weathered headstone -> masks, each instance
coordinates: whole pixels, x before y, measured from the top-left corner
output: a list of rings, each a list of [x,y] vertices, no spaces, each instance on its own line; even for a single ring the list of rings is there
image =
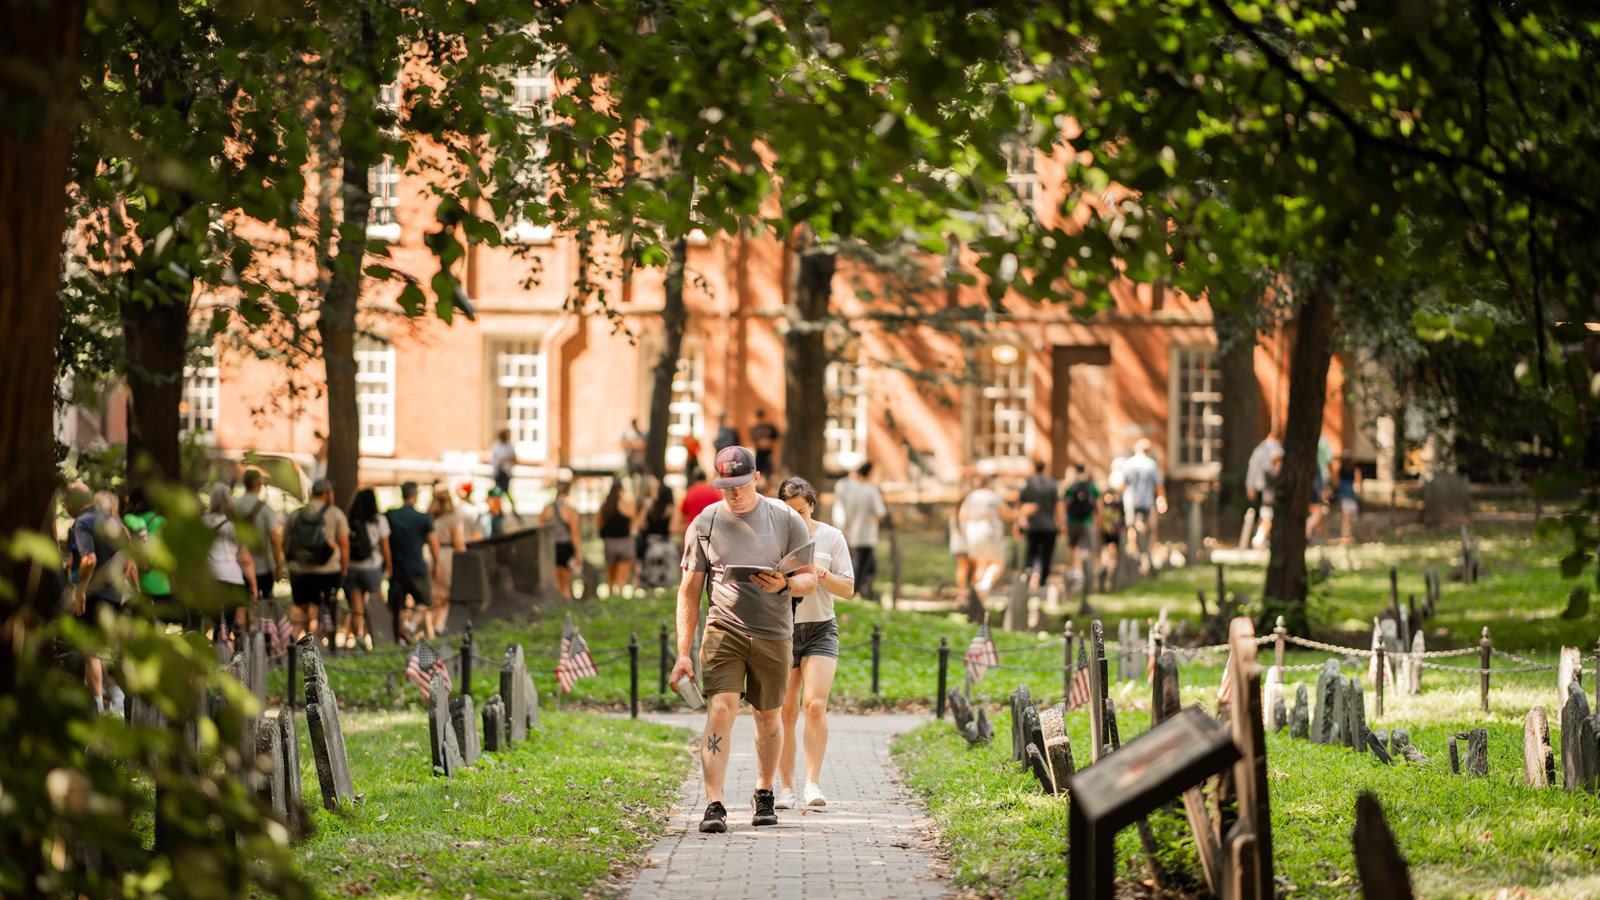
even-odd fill
[[[461,757],[465,765],[470,766],[474,765],[481,759],[482,749],[472,696],[464,694],[450,699],[450,711],[453,728]]]
[[[501,697],[496,693],[486,701],[482,712],[483,728],[483,748],[485,752],[500,752],[506,745],[507,715]]]
[[[244,663],[245,683],[262,708],[266,707],[269,663],[266,635],[259,631],[253,631],[244,636]]]
[[[967,725],[972,723],[972,715],[970,706],[964,693],[958,689],[952,687],[947,693],[948,706],[952,713],[953,722],[957,731],[965,733],[967,729]]]
[[[1092,620],[1090,632],[1090,695],[1088,700],[1091,737],[1091,762],[1099,761],[1106,738],[1106,727],[1104,709],[1107,687],[1107,664],[1105,658],[1103,628],[1100,620]]]
[[[1030,742],[1025,746],[1026,765],[1046,792],[1053,794],[1058,792],[1053,775],[1043,753],[1036,744]]]
[[[285,776],[287,767],[281,731],[273,724],[257,730],[256,761],[260,777],[257,789],[258,795],[268,802],[280,820],[286,823],[290,822],[290,812],[285,789]]]
[[[1562,646],[1558,666],[1558,698],[1564,701],[1568,694],[1568,686],[1576,681],[1581,685],[1582,665],[1581,654],[1579,648]]]
[[[981,705],[978,709],[976,720],[977,743],[986,744],[991,742],[995,730],[984,709]]]
[[[1051,747],[1066,739],[1064,715],[1064,705],[1057,705],[1046,709],[1039,713],[1041,734],[1043,738],[1041,753],[1047,770],[1051,776],[1050,786],[1053,793],[1059,793],[1066,783],[1063,773],[1058,772],[1052,762]]]
[[[1276,710],[1282,706],[1284,689],[1281,670],[1276,666],[1267,668],[1264,682],[1262,704],[1264,715],[1268,717],[1262,722],[1265,730],[1274,730],[1280,727],[1276,718]]]
[[[443,679],[443,673],[435,670],[431,678],[428,714],[432,767],[433,775],[449,777],[458,769],[466,765],[460,753],[459,744],[455,734],[449,707],[449,693]]]
[[[1104,702],[1107,746],[1113,751],[1120,749],[1121,743],[1114,701],[1109,697]]]
[[[1564,788],[1569,791],[1585,790],[1585,783],[1594,773],[1586,767],[1585,758],[1589,755],[1583,752],[1580,736],[1580,724],[1590,716],[1587,698],[1578,686],[1569,684],[1567,699],[1561,710],[1561,759]]]
[[[1299,684],[1297,688],[1295,705],[1290,715],[1289,727],[1290,737],[1302,739],[1308,738],[1310,726],[1307,688],[1305,684]]]
[[[528,708],[527,675],[523,651],[520,645],[512,644],[506,649],[501,666],[500,694],[505,710],[507,724],[505,738],[508,745],[527,739]]]
[[[1454,776],[1460,774],[1460,758],[1458,741],[1456,737],[1452,735],[1448,739],[1448,750],[1451,772]]]
[[[1033,706],[1030,690],[1025,686],[1019,686],[1010,696],[1013,751],[1013,760],[1026,764],[1025,748],[1027,741],[1027,731],[1024,719],[1024,711]]]
[[[1354,855],[1358,868],[1363,896],[1369,900],[1410,900],[1413,896],[1408,867],[1400,852],[1375,795],[1364,790],[1357,799],[1353,839]]]
[[[355,796],[345,743],[340,723],[337,699],[331,689],[325,668],[313,636],[307,634],[297,642],[299,658],[303,668],[307,718],[314,758],[325,809],[334,810],[354,802]]]
[[[1421,691],[1422,665],[1422,656],[1426,651],[1424,636],[1420,628],[1412,637],[1410,666],[1409,671],[1410,676],[1408,690],[1410,695],[1418,695]]]
[[[1311,722],[1309,736],[1313,743],[1323,744],[1332,743],[1336,724],[1335,707],[1338,701],[1338,693],[1342,685],[1338,660],[1330,659],[1324,663],[1318,675],[1316,686],[1316,705]]]
[[[1389,749],[1389,733],[1387,729],[1377,729],[1373,733],[1381,744],[1385,746],[1386,751]]]
[[[1348,723],[1347,698],[1348,688],[1347,679],[1341,675],[1333,679],[1332,687],[1330,721],[1326,743],[1336,745],[1344,745],[1346,742],[1344,737]]]
[[[1536,706],[1525,716],[1523,758],[1525,783],[1531,787],[1544,787],[1555,782],[1554,760],[1549,738],[1548,720],[1546,710],[1543,706]]]
[[[1283,697],[1281,695],[1275,700],[1272,718],[1273,716],[1273,727],[1274,731],[1281,731],[1287,727],[1288,721],[1288,715]]]
[[[271,722],[279,731],[286,766],[283,772],[283,784],[285,801],[289,814],[288,823],[293,834],[304,834],[310,830],[309,816],[304,806],[303,787],[297,728],[293,709],[286,704],[279,706],[276,718]]]
[[[524,683],[524,694],[526,698],[526,731],[543,733],[548,729],[541,723],[540,712],[539,694],[530,674],[524,671],[523,677]]]
[[[1580,721],[1578,731],[1578,748],[1580,755],[1579,769],[1583,776],[1579,785],[1591,794],[1600,791],[1600,715],[1590,715]]]
[[[1393,618],[1380,618],[1379,625],[1379,638],[1386,651],[1390,653],[1401,652],[1404,648],[1400,635],[1399,623]]]
[[[1366,730],[1364,734],[1365,749],[1371,751],[1382,764],[1387,765],[1392,764],[1393,759],[1386,747],[1384,741],[1374,732]]]
[[[1366,752],[1364,737],[1366,729],[1365,704],[1364,690],[1359,678],[1350,675],[1346,683],[1345,701],[1346,721],[1344,733],[1347,746],[1360,752]]]
[[[1465,766],[1467,776],[1478,777],[1486,777],[1488,773],[1487,731],[1482,728],[1476,728],[1468,731],[1467,738],[1468,745]]]
[[[1023,716],[1025,744],[1030,743],[1039,747],[1042,755],[1045,742],[1042,730],[1038,708],[1031,703],[1023,710]]]
[[[1152,674],[1152,726],[1177,713],[1182,708],[1178,667],[1175,653],[1165,650],[1158,659]]]

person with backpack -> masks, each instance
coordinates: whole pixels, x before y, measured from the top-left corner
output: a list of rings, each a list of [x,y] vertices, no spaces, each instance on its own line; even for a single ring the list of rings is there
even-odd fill
[[[1024,484],[1019,499],[1025,532],[1025,569],[1031,573],[1031,587],[1042,587],[1048,579],[1056,541],[1062,525],[1061,499],[1057,482],[1047,474],[1045,460],[1039,459],[1034,462],[1034,473]]]
[[[384,579],[390,576],[392,563],[389,540],[390,532],[387,518],[380,514],[374,489],[362,488],[354,497],[347,512],[350,527],[349,546],[351,561],[343,584],[350,611],[345,627],[335,637],[336,646],[372,650],[372,641],[366,615],[366,606],[372,596],[381,596]]]
[[[1084,558],[1094,552],[1098,536],[1097,514],[1101,492],[1088,473],[1085,465],[1079,463],[1074,468],[1074,479],[1063,491],[1064,510],[1069,556],[1069,580],[1079,576]]]
[[[348,575],[350,556],[350,526],[346,514],[333,503],[333,488],[330,479],[320,478],[313,483],[311,500],[291,516],[285,529],[286,552],[297,633],[320,635],[323,610],[331,614],[336,609],[339,590]]]

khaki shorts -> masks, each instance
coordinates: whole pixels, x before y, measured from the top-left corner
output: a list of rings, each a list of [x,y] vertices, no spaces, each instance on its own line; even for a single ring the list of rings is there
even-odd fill
[[[708,697],[720,693],[739,693],[757,712],[780,708],[784,701],[791,664],[792,639],[770,640],[749,637],[715,625],[708,625],[705,630],[701,652],[701,664],[703,693]]]

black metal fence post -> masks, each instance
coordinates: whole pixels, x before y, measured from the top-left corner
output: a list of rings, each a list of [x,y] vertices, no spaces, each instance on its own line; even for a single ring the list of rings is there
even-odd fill
[[[662,623],[659,634],[659,685],[658,692],[664,694],[668,691],[668,678],[674,661],[669,652],[669,633],[667,623]]]
[[[632,718],[637,719],[639,715],[639,653],[640,647],[636,632],[630,632],[630,642],[628,646],[630,662],[630,691],[631,713]]]
[[[936,718],[942,720],[945,715],[947,686],[948,665],[950,652],[948,637],[942,637],[938,651],[938,682],[936,704]]]
[[[871,689],[873,696],[878,696],[880,689],[880,666],[882,633],[881,624],[875,622],[871,642],[872,655],[871,664]]]
[[[1480,641],[1480,706],[1482,712],[1488,712],[1489,706],[1490,674],[1489,673],[1492,649],[1492,642],[1489,635],[1489,629],[1486,625],[1482,630],[1482,637]]]
[[[1383,715],[1384,684],[1387,669],[1386,648],[1380,639],[1374,649],[1376,665],[1375,692],[1375,712],[1374,719],[1381,719]]]
[[[472,669],[475,646],[471,620],[466,625],[461,648],[461,693],[465,696],[471,696]]]

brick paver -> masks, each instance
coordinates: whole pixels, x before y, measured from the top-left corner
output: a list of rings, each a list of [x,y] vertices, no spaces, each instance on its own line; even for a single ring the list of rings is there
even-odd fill
[[[830,715],[830,734],[821,787],[828,800],[827,807],[778,811],[779,825],[752,828],[749,800],[757,780],[752,718],[746,708],[736,720],[726,785],[729,831],[724,834],[701,835],[697,828],[706,804],[698,763],[694,767],[666,836],[655,845],[628,894],[633,898],[761,898],[765,900],[812,897],[941,898],[952,893],[946,869],[937,857],[924,815],[891,773],[889,739],[920,724],[925,717],[910,715]],[[654,714],[649,718],[700,732],[704,728],[704,714]],[[796,773],[803,779],[803,753]]]

